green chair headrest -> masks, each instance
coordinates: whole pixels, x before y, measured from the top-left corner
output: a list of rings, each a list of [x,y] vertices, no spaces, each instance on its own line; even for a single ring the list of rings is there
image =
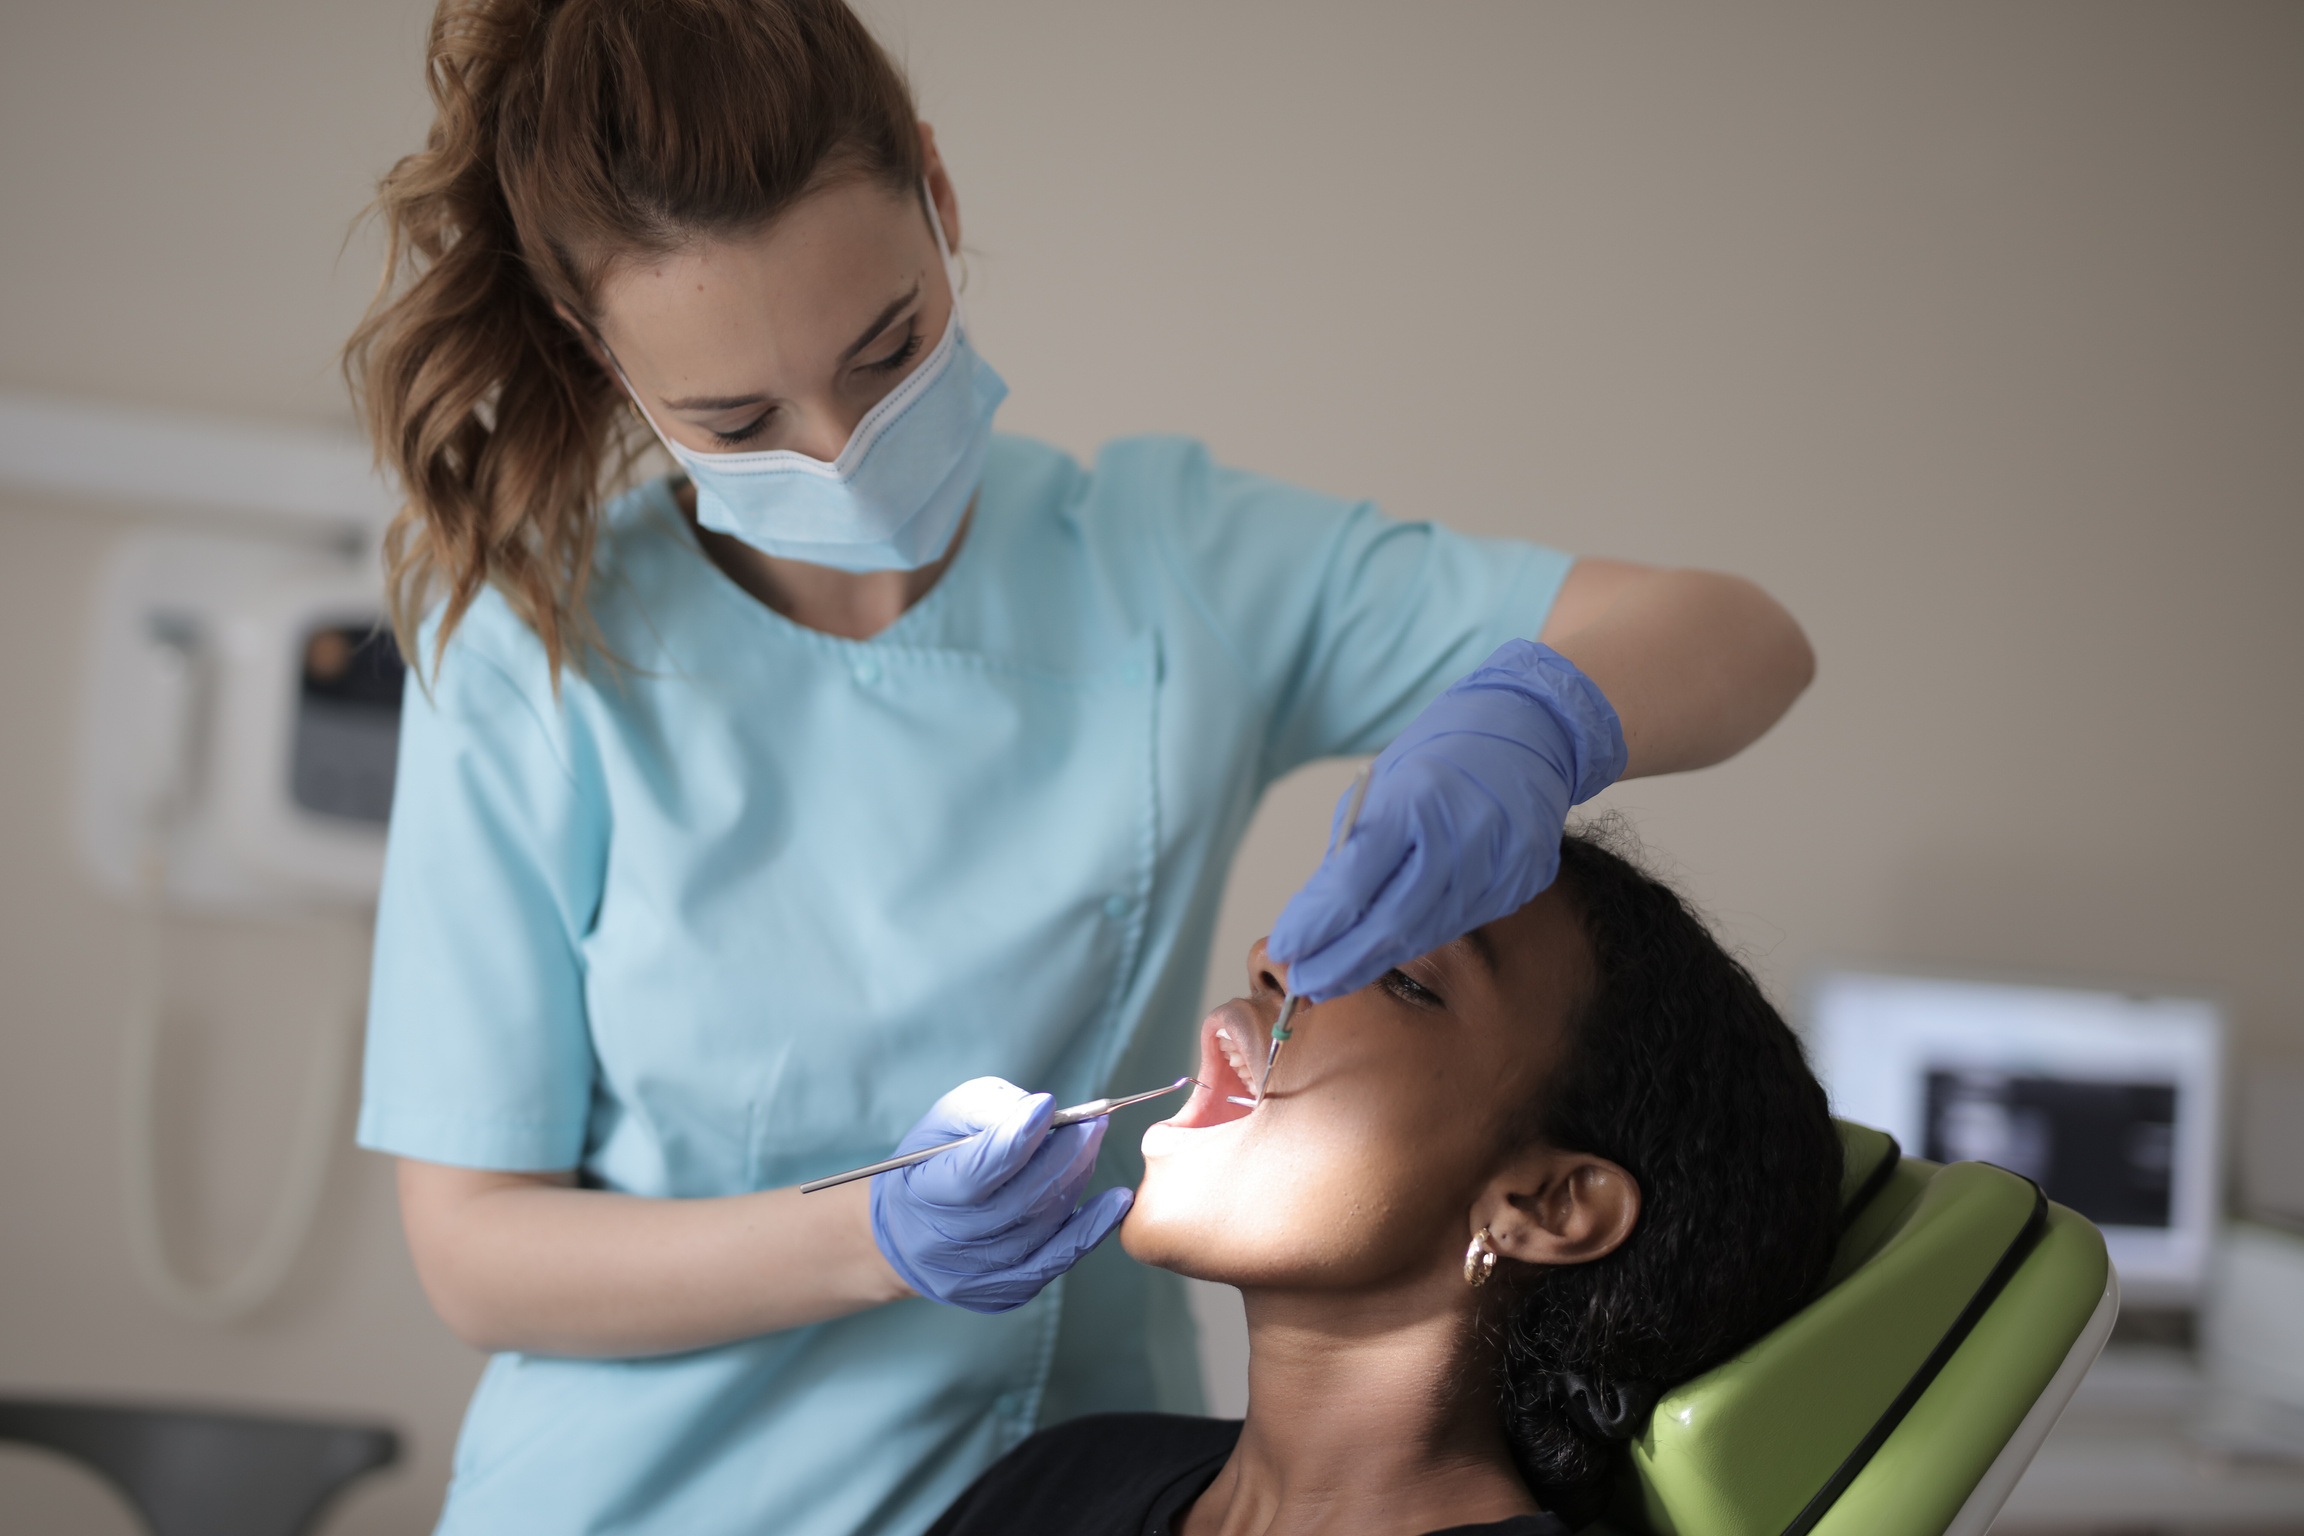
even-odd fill
[[[1846,1165],[1842,1189],[1844,1229],[1826,1287],[1813,1302],[1734,1359],[1666,1393],[1633,1449],[1609,1522],[1616,1530],[1668,1536],[1802,1536],[1809,1531],[1924,1535],[1941,1531],[2053,1375],[2102,1295],[2108,1273],[2100,1235],[2080,1217],[2049,1204],[2029,1180],[1980,1162],[1942,1166],[1901,1156],[1892,1138],[1877,1130],[1840,1121]],[[1959,1397],[1959,1434],[1934,1428],[1947,1395]],[[1874,1488],[1902,1489],[1898,1509],[1884,1508]],[[1972,1348],[1985,1332],[1996,1340],[1989,1352]],[[1935,1491],[1914,1503],[1913,1486]]]

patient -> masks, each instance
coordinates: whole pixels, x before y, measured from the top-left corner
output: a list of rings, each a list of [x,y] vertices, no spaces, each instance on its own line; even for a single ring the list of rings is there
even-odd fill
[[[1611,849],[1609,834],[1568,839],[1557,884],[1522,910],[1398,968],[1361,992],[1302,1010],[1264,1103],[1252,1112],[1225,1101],[1248,1092],[1285,988],[1259,943],[1249,958],[1250,990],[1202,1024],[1201,1089],[1179,1115],[1145,1133],[1146,1174],[1120,1238],[1137,1259],[1242,1290],[1250,1332],[1250,1400],[1246,1423],[1156,1415],[1088,1417],[1036,1434],[984,1475],[934,1528],[944,1536],[1025,1531],[1061,1536],[1282,1536],[1289,1532],[1553,1536],[1595,1516],[1618,1458],[1662,1390],[1720,1363],[1797,1309],[1820,1285],[1836,1239],[1840,1151],[1822,1093],[1779,1014],[1678,897]]]

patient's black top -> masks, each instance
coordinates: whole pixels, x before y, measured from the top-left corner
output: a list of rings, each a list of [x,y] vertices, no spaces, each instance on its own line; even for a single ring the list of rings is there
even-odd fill
[[[982,1475],[934,1524],[928,1536],[1011,1536],[1025,1531],[1037,1536],[1173,1536],[1180,1517],[1217,1476],[1241,1432],[1240,1421],[1153,1414],[1111,1414],[1073,1420],[1031,1436]],[[1552,1514],[1539,1514],[1490,1523],[1453,1526],[1424,1536],[1568,1536],[1568,1527]]]

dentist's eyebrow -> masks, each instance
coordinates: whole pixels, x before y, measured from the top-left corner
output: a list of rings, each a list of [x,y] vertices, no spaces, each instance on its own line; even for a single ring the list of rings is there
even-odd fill
[[[768,397],[757,393],[738,396],[714,397],[686,397],[678,399],[666,399],[662,403],[666,409],[679,412],[714,412],[767,403]]]
[[[917,278],[911,289],[885,306],[858,338],[839,357],[839,363],[845,365],[866,348],[920,295],[921,288]],[[753,393],[736,396],[708,396],[667,399],[661,402],[667,410],[679,412],[716,412],[769,403],[769,396]]]
[[[843,365],[852,360],[886,329],[902,311],[919,297],[922,287],[916,278],[912,288],[886,306],[857,339],[841,355],[839,360]]]
[[[689,397],[678,399],[660,398],[660,404],[669,411],[717,411],[764,403],[767,397],[755,394],[741,396],[721,397]],[[633,388],[620,361],[596,328],[588,321],[583,321],[584,329],[614,365],[619,377],[625,379],[627,389]]]

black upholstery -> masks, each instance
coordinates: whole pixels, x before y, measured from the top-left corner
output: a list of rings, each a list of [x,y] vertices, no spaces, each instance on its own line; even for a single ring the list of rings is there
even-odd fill
[[[399,1440],[389,1428],[237,1414],[80,1402],[0,1398],[0,1439],[44,1447],[86,1465],[123,1494],[155,1536],[303,1536],[326,1505],[355,1477],[397,1460]]]

